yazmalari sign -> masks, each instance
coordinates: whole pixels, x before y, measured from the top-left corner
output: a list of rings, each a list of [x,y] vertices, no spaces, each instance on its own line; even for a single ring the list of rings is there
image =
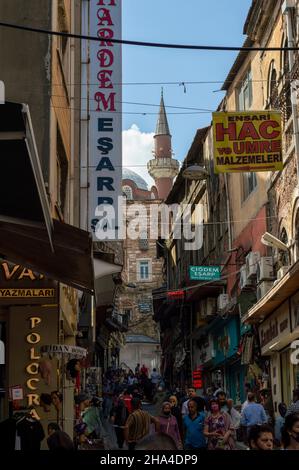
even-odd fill
[[[250,112],[219,112],[213,113],[213,133],[214,147],[215,173],[240,172],[279,171],[283,169],[282,153],[281,148],[281,114],[277,111],[254,111]]]

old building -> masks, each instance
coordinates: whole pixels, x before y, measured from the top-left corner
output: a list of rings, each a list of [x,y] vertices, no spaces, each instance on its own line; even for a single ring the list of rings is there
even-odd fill
[[[149,174],[155,179],[155,185],[149,190],[146,182],[137,174],[131,170],[124,169],[123,174],[122,188],[126,199],[126,224],[128,230],[135,216],[134,209],[135,205],[140,203],[143,209],[141,230],[136,240],[128,233],[124,243],[124,267],[121,275],[123,281],[116,299],[116,309],[129,316],[129,330],[126,337],[126,342],[120,353],[120,362],[134,370],[136,363],[144,364],[151,369],[160,367],[160,341],[158,325],[153,321],[153,302],[152,291],[164,285],[163,259],[159,255],[159,244],[161,216],[154,216],[156,208],[161,214],[161,205],[171,189],[173,180],[177,173],[179,165],[177,161],[172,158],[171,137],[165,108],[164,99],[162,93],[154,141],[154,154],[155,158],[149,161],[148,166]],[[156,236],[152,235],[153,230],[157,232]]]
[[[57,420],[71,436],[73,432],[74,404],[74,383],[66,377],[65,367],[69,359],[74,358],[67,346],[76,345],[78,306],[78,288],[86,289],[82,279],[84,267],[79,261],[78,257],[83,247],[79,241],[80,236],[86,233],[85,260],[89,260],[88,246],[90,242],[87,233],[73,227],[79,225],[79,112],[80,48],[75,48],[75,39],[2,28],[0,34],[1,42],[0,53],[1,79],[5,82],[6,102],[25,104],[30,113],[35,141],[28,144],[31,152],[36,152],[41,170],[40,184],[46,191],[46,204],[49,208],[53,234],[53,250],[44,243],[36,227],[34,242],[24,236],[24,253],[18,250],[8,252],[3,235],[1,241],[1,254],[14,261],[21,260],[20,264],[2,263],[1,286],[25,288],[36,298],[0,299],[1,336],[6,331],[5,341],[7,362],[1,376],[1,418],[8,416],[14,405],[11,389],[15,386],[20,386],[23,395],[22,406],[33,406],[45,429],[49,421]],[[0,13],[3,21],[63,32],[78,33],[80,29],[80,2],[66,0],[42,1],[30,0],[26,3],[15,0],[1,2]],[[49,413],[40,399],[41,393],[48,393],[58,389],[63,395],[63,401],[59,412],[52,407]],[[54,354],[54,344],[63,344],[67,353]],[[49,290],[52,295],[45,299],[42,294]],[[18,44],[18,47],[7,47],[8,44]],[[92,291],[93,278],[90,287],[87,291]],[[47,356],[42,357],[42,349]],[[25,264],[26,259],[31,269]]]
[[[161,326],[161,340],[165,371],[169,371],[168,364],[175,364],[173,374],[168,373],[170,382],[191,383],[193,370],[200,366],[203,370],[203,386],[223,387],[237,403],[244,401],[248,388],[257,392],[266,391],[272,393],[275,413],[280,401],[291,402],[291,389],[298,386],[298,366],[294,360],[294,340],[298,338],[298,321],[296,293],[297,265],[297,211],[298,199],[297,164],[298,146],[296,137],[298,128],[297,97],[293,83],[297,78],[297,51],[259,51],[241,50],[221,87],[226,94],[216,111],[280,110],[282,118],[282,144],[283,172],[246,172],[215,175],[212,128],[206,129],[203,135],[197,134],[184,163],[187,167],[195,162],[204,167],[208,174],[204,182],[185,185],[180,173],[167,200],[169,204],[188,200],[200,202],[204,205],[204,231],[202,250],[188,252],[180,247],[178,242],[172,239],[167,242],[166,257],[168,290],[182,289],[182,299],[174,304],[164,299],[164,303],[158,300],[155,305],[155,317]],[[244,25],[245,47],[281,47],[298,43],[297,17],[298,2],[274,2],[261,0],[253,1]],[[191,282],[189,268],[194,265],[220,268],[221,276],[218,281]],[[270,243],[264,235],[268,231],[278,240]],[[193,152],[193,161],[188,158]]]

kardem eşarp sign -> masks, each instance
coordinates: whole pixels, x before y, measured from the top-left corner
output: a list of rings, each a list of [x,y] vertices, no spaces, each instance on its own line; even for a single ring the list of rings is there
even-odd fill
[[[121,16],[122,4],[121,0],[89,0],[89,30],[91,36],[98,37],[99,41],[90,40],[89,49],[90,58],[89,71],[89,159],[88,168],[89,190],[89,224],[94,240],[102,239],[118,239],[118,205],[121,194],[122,162],[122,48],[120,43],[114,43],[113,39],[121,39]],[[108,233],[106,237],[104,227],[107,220]]]

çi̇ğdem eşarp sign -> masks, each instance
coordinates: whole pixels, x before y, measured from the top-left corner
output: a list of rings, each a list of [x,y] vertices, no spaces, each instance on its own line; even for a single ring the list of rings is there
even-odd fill
[[[92,231],[94,239],[97,240],[96,231],[110,206],[113,215],[108,218],[110,226],[108,231],[113,234],[111,238],[118,238],[117,224],[118,212],[118,201],[121,194],[122,162],[122,89],[121,85],[122,79],[122,57],[121,44],[113,43],[110,39],[121,39],[121,0],[90,0],[90,35],[99,37],[99,41],[90,41],[89,108],[90,112],[89,135],[89,227]]]
[[[215,173],[238,172],[281,171],[283,168],[281,145],[281,115],[279,111],[252,111],[248,112],[217,112],[213,113],[213,130]]]

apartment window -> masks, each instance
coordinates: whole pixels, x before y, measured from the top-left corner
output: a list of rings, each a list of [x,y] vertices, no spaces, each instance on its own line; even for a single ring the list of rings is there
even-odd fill
[[[57,36],[57,51],[58,49],[60,63],[63,74],[64,84],[67,94],[69,96],[70,72],[71,61],[70,52],[70,41],[68,37],[64,36]],[[58,16],[59,20],[58,25],[60,32],[69,33],[69,30],[66,18],[67,18],[66,12],[64,7],[64,3],[60,0],[58,2]]]
[[[250,109],[250,108],[252,104],[252,81],[251,70],[249,69],[246,73],[238,91],[238,105],[239,111],[244,111]]]
[[[242,201],[245,201],[254,190],[255,189],[257,185],[257,180],[256,175],[253,171],[248,173],[242,173]]]
[[[57,150],[56,157],[56,205],[59,211],[62,218],[65,218],[66,214],[66,202],[68,171],[68,162],[63,143],[61,135],[57,127],[57,143],[56,152]]]
[[[137,265],[138,266],[137,277],[138,281],[150,281],[151,279],[151,260],[138,260]]]
[[[130,186],[126,185],[124,185],[122,189],[124,195],[128,200],[132,200],[133,198],[132,188]]]
[[[147,231],[143,231],[140,233],[139,244],[139,249],[142,251],[147,251],[149,248],[148,238],[147,235]]]
[[[274,61],[271,61],[270,68],[269,66],[268,85],[268,96],[269,104],[273,107],[277,106],[278,91],[277,90],[277,75],[276,70],[274,66]]]
[[[133,319],[132,316],[132,310],[130,309],[124,309],[124,314],[128,319],[129,320],[131,321]]]

